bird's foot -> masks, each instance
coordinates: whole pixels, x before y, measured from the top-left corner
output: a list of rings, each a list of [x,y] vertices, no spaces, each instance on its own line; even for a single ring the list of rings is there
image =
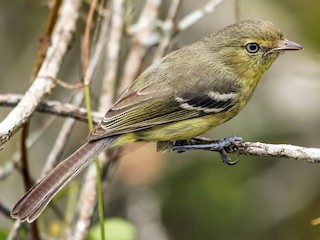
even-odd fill
[[[174,151],[180,153],[189,150],[204,150],[217,151],[219,152],[223,162],[228,165],[235,165],[238,161],[239,160],[233,161],[227,156],[227,150],[229,151],[232,149],[234,149],[236,144],[240,142],[243,142],[243,139],[239,137],[234,136],[230,136],[220,140],[210,140],[205,138],[201,138],[199,137],[186,140],[179,140],[172,143],[169,150]]]

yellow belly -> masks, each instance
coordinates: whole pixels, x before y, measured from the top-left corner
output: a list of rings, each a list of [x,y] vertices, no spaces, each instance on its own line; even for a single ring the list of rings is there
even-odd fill
[[[228,120],[220,113],[218,118],[217,115],[206,116],[192,119],[185,120],[180,122],[171,123],[158,126],[148,129],[140,131],[134,133],[136,140],[147,141],[171,141],[189,139],[200,135],[212,128],[219,125]]]

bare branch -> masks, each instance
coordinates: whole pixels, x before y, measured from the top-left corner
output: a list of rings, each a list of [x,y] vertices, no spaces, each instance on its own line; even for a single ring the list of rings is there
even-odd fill
[[[177,33],[176,28],[176,19],[179,7],[180,7],[181,1],[182,0],[175,0],[171,3],[166,20],[162,23],[162,30],[164,34],[164,35],[161,40],[154,57],[153,62],[154,62],[158,60],[164,56],[167,50],[172,39],[175,35]]]
[[[14,240],[18,239],[18,235],[21,223],[20,221],[15,221],[12,227],[11,228],[11,229],[7,238],[7,240]]]
[[[241,3],[240,0],[235,0],[235,19],[238,21],[242,20],[241,19],[241,5],[240,7]]]
[[[181,20],[178,24],[177,29],[179,31],[185,30],[186,29],[197,22],[205,16],[213,12],[216,6],[222,2],[222,0],[210,0],[200,9],[196,10],[192,12]]]
[[[111,105],[117,92],[116,91],[117,73],[119,66],[119,60],[120,48],[123,30],[124,24],[124,0],[113,1],[112,10],[112,17],[111,19],[112,23],[110,31],[110,38],[108,44],[108,50],[103,52],[107,53],[106,54],[107,65],[106,68],[106,73],[103,82],[101,95],[99,100],[100,104],[99,105],[99,109],[101,112],[105,112],[107,107],[108,109]]]
[[[58,101],[43,101],[36,107],[36,111],[44,113],[48,113],[59,116],[64,117],[70,117],[83,122],[87,122],[87,110],[84,108],[80,108],[74,105],[67,103],[62,103]],[[0,94],[0,106],[7,106],[12,107],[16,106],[23,97],[22,95],[16,94]],[[92,114],[93,120],[95,124],[99,123],[103,117],[103,114],[102,114],[98,112],[92,112]]]
[[[72,0],[68,1],[64,1],[61,7],[60,15],[52,35],[51,41],[51,45],[48,49],[46,56],[35,80],[19,103],[7,116],[0,124],[0,146],[9,140],[14,133],[20,129],[22,125],[28,121],[40,102],[44,99],[44,97],[52,92],[55,86],[54,82],[51,80],[56,78],[63,60],[66,53],[76,27],[76,20],[78,19],[81,2],[80,0]]]
[[[103,13],[101,14],[102,18],[101,23],[99,21],[101,27],[97,39],[94,44],[93,49],[94,47],[93,53],[90,59],[87,71],[86,72],[86,76],[88,79],[92,79],[95,71],[96,71],[98,64],[102,58],[105,52],[106,44],[106,40],[108,37],[109,25],[110,17],[110,13],[109,9],[102,8],[104,9],[100,11]]]
[[[162,151],[179,151],[177,152],[192,150],[202,150],[215,151],[220,152],[220,154],[230,153],[234,153],[242,155],[247,155],[267,157],[271,157],[284,158],[292,160],[297,160],[306,162],[311,163],[320,163],[320,148],[308,148],[304,147],[285,144],[269,144],[257,142],[244,142],[241,138],[233,137],[235,139],[234,141],[231,137],[231,141],[226,138],[223,140],[211,140],[200,137],[182,141],[177,141],[173,143],[166,142],[162,142],[158,144],[158,148]],[[228,146],[222,146],[227,142]],[[224,153],[220,150],[224,149]]]
[[[88,167],[82,188],[79,196],[79,200],[77,204],[77,212],[79,212],[79,216],[76,219],[75,225],[72,230],[72,232],[68,233],[68,239],[72,239],[76,240],[85,239],[84,237],[88,231],[88,227],[90,226],[92,217],[97,203],[97,199],[96,178],[96,169],[94,164],[88,165]],[[100,161],[100,156],[99,159]]]
[[[58,160],[61,156],[66,145],[68,141],[68,138],[70,135],[75,122],[75,121],[74,117],[73,119],[66,119],[63,124],[56,139],[55,144],[52,149],[48,156],[44,166],[41,175],[40,173],[40,178],[44,177],[48,172],[54,168]],[[83,103],[84,95],[83,90],[74,97],[73,103],[77,106],[81,105],[82,101]]]
[[[138,21],[135,25],[131,27],[129,33],[132,37],[132,43],[130,51],[125,65],[123,78],[119,90],[121,92],[134,80],[135,80],[139,73],[145,56],[149,47],[150,47],[159,41],[154,31],[154,24],[158,15],[162,1],[163,0],[148,0],[146,3]]]
[[[88,64],[89,66],[90,50],[90,43],[91,31],[93,20],[94,13],[96,9],[97,3],[98,5],[98,0],[92,0],[90,4],[90,8],[88,14],[86,18],[86,23],[85,28],[84,39],[82,47],[82,67],[84,79],[84,83],[85,85],[89,85],[91,80],[91,78],[88,78],[86,74],[87,74]]]
[[[12,155],[9,159],[11,159],[5,163],[5,165],[0,168],[0,180],[4,180],[9,176],[10,176],[12,171],[20,168],[20,162],[21,154],[19,150],[16,150]],[[35,143],[35,142],[39,140],[41,136],[45,133],[49,126],[53,123],[56,118],[56,116],[51,116],[48,121],[46,121],[43,127],[35,130],[29,135],[27,139],[26,144],[29,150]],[[22,94],[21,97],[19,98],[22,98]]]
[[[19,162],[19,159],[18,158],[14,158],[11,160],[6,162],[5,165],[0,168],[0,180],[3,180],[9,176],[10,176],[11,172],[15,169]]]
[[[237,143],[234,149],[230,151],[238,154],[260,156],[269,157],[286,158],[292,160],[297,160],[306,162],[311,163],[320,163],[320,148],[308,148],[304,147],[285,144],[269,144],[257,142],[244,142],[242,143]]]

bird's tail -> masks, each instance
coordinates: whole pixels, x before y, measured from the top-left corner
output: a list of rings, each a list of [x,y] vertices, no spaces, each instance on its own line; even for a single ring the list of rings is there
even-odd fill
[[[109,138],[101,139],[87,142],[71,155],[60,163],[24,195],[14,207],[11,212],[11,217],[24,221],[33,222],[40,214],[59,190],[75,177],[87,166],[94,160],[97,155],[114,143],[116,137],[111,137]]]

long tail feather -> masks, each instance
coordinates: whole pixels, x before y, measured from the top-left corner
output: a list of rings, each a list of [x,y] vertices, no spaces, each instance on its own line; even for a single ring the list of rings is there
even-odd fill
[[[40,214],[59,190],[75,177],[89,164],[90,164],[95,157],[114,142],[115,138],[106,138],[88,142],[83,145],[74,153],[59,164],[40,181],[25,194],[14,207],[11,212],[11,217],[24,221],[33,222]]]

